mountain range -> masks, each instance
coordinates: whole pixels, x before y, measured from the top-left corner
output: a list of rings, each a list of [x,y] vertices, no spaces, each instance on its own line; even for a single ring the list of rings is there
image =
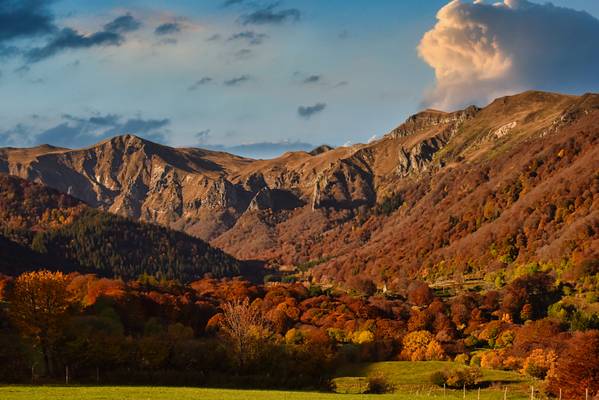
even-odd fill
[[[532,91],[497,99],[483,108],[472,106],[452,113],[425,109],[372,143],[334,148],[325,145],[310,151],[288,152],[274,159],[256,160],[216,151],[194,148],[172,148],[131,135],[118,136],[84,149],[67,149],[45,145],[32,148],[0,148],[0,172],[53,188],[98,210],[145,223],[157,224],[190,235],[242,260],[264,260],[275,268],[303,270],[310,278],[323,282],[339,282],[365,276],[380,285],[402,285],[417,276],[431,281],[479,274],[495,276],[530,264],[583,269],[596,262],[599,251],[599,94],[577,96]]]

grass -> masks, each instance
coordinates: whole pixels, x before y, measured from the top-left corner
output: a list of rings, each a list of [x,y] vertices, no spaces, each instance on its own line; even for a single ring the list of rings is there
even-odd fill
[[[216,389],[180,387],[121,386],[18,386],[14,385],[0,386],[0,399],[5,400],[135,400],[288,400],[386,400],[463,399],[462,390],[446,390],[433,386],[429,381],[430,374],[435,371],[457,365],[450,362],[381,362],[377,363],[348,365],[339,371],[338,376],[344,384],[351,385],[359,376],[364,383],[364,377],[372,375],[383,375],[396,389],[396,393],[379,395],[321,393],[317,392]],[[515,372],[483,370],[483,387],[479,398],[483,400],[503,400],[503,387],[508,386],[508,400],[523,400],[528,398],[529,383]],[[467,391],[466,399],[477,399],[478,395],[477,390]]]
[[[5,400],[77,400],[81,399],[90,400],[376,400],[401,400],[462,399],[461,391],[448,391],[444,397],[442,390],[426,390],[378,395],[374,394],[362,395],[305,392],[264,391],[215,389],[157,387],[126,387],[104,386],[100,387],[84,386],[6,386],[0,388],[0,399]],[[503,399],[503,392],[486,389],[481,391],[481,400],[498,400]],[[468,392],[466,398],[475,400],[478,395],[474,392]],[[527,397],[508,394],[508,399],[527,399]]]
[[[363,377],[374,376],[381,376],[395,388],[396,394],[406,395],[406,399],[417,394],[427,394],[425,396],[443,398],[444,393],[446,399],[463,399],[463,390],[445,390],[430,383],[430,376],[433,372],[455,367],[464,367],[460,364],[444,361],[410,362],[398,361],[396,362],[383,362],[348,365],[338,371],[336,382],[338,386],[349,385],[359,386],[365,382]],[[482,369],[481,394],[481,399],[503,399],[504,388],[507,387],[508,393],[508,399],[529,399],[530,381],[515,372],[509,371]],[[478,395],[478,390],[467,391],[467,398],[476,399]],[[355,388],[344,388],[343,391],[352,392]],[[353,383],[350,377],[355,377]]]

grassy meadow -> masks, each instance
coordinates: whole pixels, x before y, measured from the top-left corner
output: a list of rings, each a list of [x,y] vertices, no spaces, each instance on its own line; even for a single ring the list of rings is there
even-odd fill
[[[313,392],[264,390],[246,390],[180,387],[114,386],[63,386],[59,385],[45,386],[0,386],[0,400],[76,400],[80,399],[93,400],[304,400],[351,400],[378,399],[382,400],[425,399],[464,399],[462,390],[444,390],[431,384],[429,378],[432,372],[453,366],[452,362],[381,362],[377,363],[351,365],[341,369],[336,380],[337,387],[351,392],[354,385],[358,385],[368,376],[384,376],[388,382],[394,386],[396,392],[388,394],[348,394]],[[480,399],[485,400],[500,400],[504,398],[504,388],[507,387],[507,398],[516,400],[529,398],[529,383],[515,372],[483,370]],[[466,399],[478,399],[478,390],[471,390],[466,392]]]

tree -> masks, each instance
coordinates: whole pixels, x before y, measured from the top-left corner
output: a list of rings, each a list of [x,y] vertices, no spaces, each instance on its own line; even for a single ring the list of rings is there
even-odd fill
[[[539,319],[547,315],[547,310],[549,306],[559,300],[559,292],[555,287],[555,278],[544,272],[538,272],[517,278],[506,287],[502,303],[502,310],[511,315],[515,321],[523,321],[527,319]]]
[[[568,343],[565,350],[559,355],[554,369],[549,371],[547,375],[550,391],[554,394],[558,394],[561,388],[565,398],[582,398],[587,388],[591,396],[599,393],[599,331],[593,330],[584,333],[576,332],[573,337]]]
[[[409,284],[407,296],[409,303],[419,306],[423,306],[428,305],[433,301],[434,297],[434,293],[426,283],[421,281],[416,280]]]
[[[521,372],[534,378],[541,379],[545,378],[550,370],[554,368],[557,358],[556,352],[552,350],[534,349],[531,353],[525,360]]]
[[[445,356],[444,350],[431,333],[425,330],[412,332],[405,336],[403,340],[403,349],[401,353],[401,357],[406,360],[416,361],[433,360],[443,360]]]
[[[41,351],[43,355],[46,373],[53,375],[53,354],[56,341],[61,337],[67,321],[69,308],[74,302],[67,289],[68,279],[63,273],[41,270],[20,275],[15,281],[12,291],[9,297],[10,307],[9,311],[11,319],[25,337],[30,338]]]
[[[223,317],[221,321],[221,327],[232,344],[232,349],[235,355],[235,360],[240,371],[243,372],[247,367],[249,362],[257,358],[260,347],[260,343],[268,334],[267,324],[261,311],[251,306],[248,297],[242,301],[238,300],[226,303],[222,307],[223,313]]]

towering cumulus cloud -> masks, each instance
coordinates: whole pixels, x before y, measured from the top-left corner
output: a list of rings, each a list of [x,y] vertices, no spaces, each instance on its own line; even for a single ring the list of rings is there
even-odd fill
[[[435,70],[436,85],[427,95],[425,101],[430,106],[445,109],[455,108],[471,103],[483,103],[493,98],[527,89],[539,89],[561,91],[582,92],[599,90],[599,21],[588,13],[560,7],[547,3],[541,5],[524,0],[507,0],[491,4],[478,0],[473,2],[454,0],[438,11],[436,25],[422,37],[418,48],[419,56]]]

